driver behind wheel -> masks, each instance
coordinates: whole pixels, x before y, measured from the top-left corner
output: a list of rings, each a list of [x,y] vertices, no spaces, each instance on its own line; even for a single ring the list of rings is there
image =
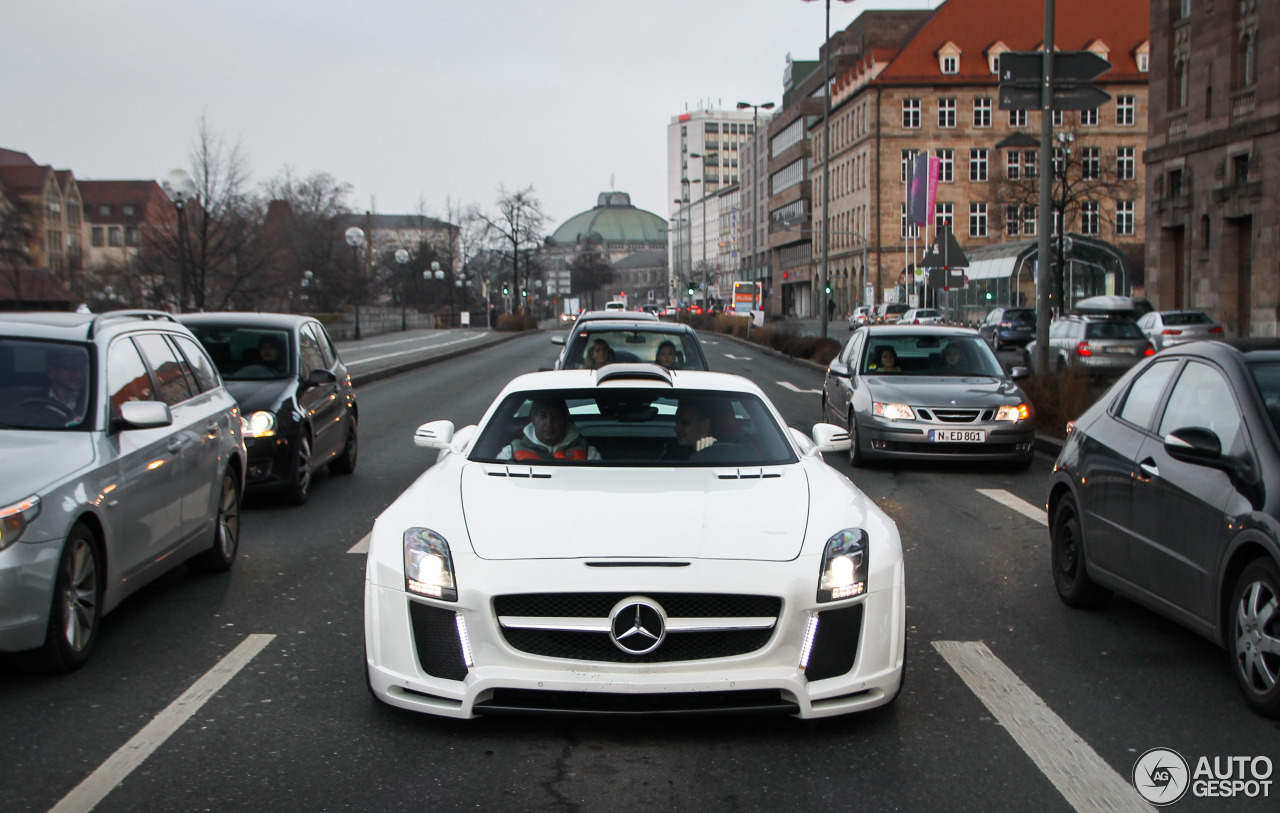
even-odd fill
[[[46,354],[46,376],[50,384],[45,396],[51,401],[61,405],[68,415],[68,425],[78,424],[83,420],[85,408],[86,361],[83,353],[72,349],[54,349]]]
[[[562,398],[544,396],[535,399],[531,406],[529,423],[524,427],[523,434],[497,454],[498,459],[511,459],[519,461],[540,460],[600,460],[600,453],[584,439],[571,419],[565,402]]]

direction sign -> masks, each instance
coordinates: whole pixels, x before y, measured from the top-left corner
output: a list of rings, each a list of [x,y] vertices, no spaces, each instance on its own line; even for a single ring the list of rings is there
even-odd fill
[[[1111,68],[1111,64],[1105,59],[1091,51],[1072,51],[1054,53],[1053,66],[1055,85],[1060,80],[1067,82],[1085,83],[1090,82]]]
[[[1070,88],[1054,87],[1052,109],[1065,110],[1092,110],[1098,108],[1111,99],[1111,95],[1091,84],[1084,84]]]
[[[1053,91],[1052,108],[1059,110],[1082,110],[1095,109],[1110,99],[1110,95],[1091,84],[1092,80],[1112,67],[1105,59],[1090,51],[1055,52],[1053,60]],[[1041,92],[1044,54],[1040,52],[1004,52],[999,57],[999,107],[1003,110],[1032,110],[1041,108]]]
[[[968,267],[969,263],[963,251],[950,228],[944,226],[939,229],[935,240],[926,251],[919,264],[922,268],[963,268]]]

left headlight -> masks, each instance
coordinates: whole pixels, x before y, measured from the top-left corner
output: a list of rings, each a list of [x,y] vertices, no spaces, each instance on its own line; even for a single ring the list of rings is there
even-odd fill
[[[892,420],[911,420],[915,419],[914,412],[910,406],[905,404],[896,404],[873,402],[873,412],[876,417],[883,417]]]
[[[857,596],[867,592],[869,537],[864,530],[855,528],[844,530],[834,535],[827,541],[822,558],[817,596],[817,602],[829,602]]]
[[[32,495],[27,498],[18,502],[0,508],[0,552],[19,540],[27,526],[39,516],[41,510],[39,496]]]
[[[448,601],[457,601],[457,591],[449,545],[445,539],[433,531],[423,528],[409,528],[403,534],[404,571],[407,592]]]
[[[276,419],[273,413],[265,411],[256,411],[250,415],[241,417],[242,434],[246,437],[266,437],[274,435],[276,426]]]
[[[1031,416],[1031,406],[1027,402],[1015,405],[1004,405],[999,407],[996,416],[996,421],[1007,421],[1014,422],[1022,420],[1028,420]]]

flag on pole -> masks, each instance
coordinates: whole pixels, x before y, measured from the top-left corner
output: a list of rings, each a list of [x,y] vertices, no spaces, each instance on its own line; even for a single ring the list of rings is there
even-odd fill
[[[927,153],[921,153],[912,157],[909,164],[908,177],[907,219],[910,224],[924,224],[928,222],[928,217],[930,193],[930,161]]]

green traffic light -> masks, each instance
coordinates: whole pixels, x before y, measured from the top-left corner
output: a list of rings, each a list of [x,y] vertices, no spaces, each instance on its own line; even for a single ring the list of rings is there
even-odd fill
[[[985,298],[990,301],[993,297],[992,293],[988,291],[988,292],[985,293]]]
[[[505,284],[502,290],[503,295],[508,295],[509,293],[509,288]]]

